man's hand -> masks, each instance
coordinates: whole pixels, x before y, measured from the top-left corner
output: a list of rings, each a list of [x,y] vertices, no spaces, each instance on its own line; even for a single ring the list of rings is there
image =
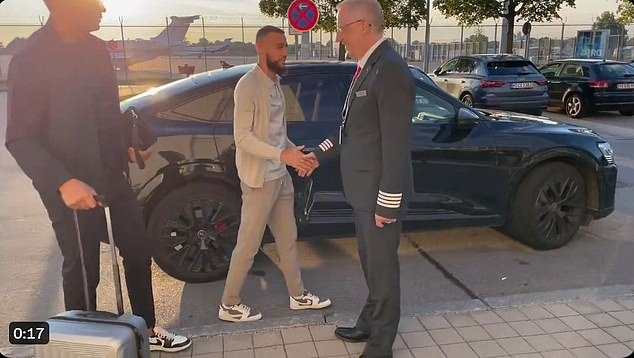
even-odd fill
[[[150,158],[152,154],[152,149],[148,149],[144,151],[139,151],[142,160],[145,161]],[[131,146],[128,150],[129,160],[132,164],[136,162],[136,158],[134,150]]]
[[[301,151],[305,146],[299,146],[295,148],[288,150],[282,152],[280,156],[280,160],[286,164],[293,167],[298,171],[303,171],[307,172],[311,170],[313,166],[312,161]]]
[[[94,197],[97,194],[95,190],[87,184],[77,179],[71,179],[59,187],[59,191],[66,206],[75,210],[86,210],[94,208],[98,206],[98,204]]]
[[[316,168],[317,169],[320,165],[318,160],[314,153],[310,152],[312,153],[305,154],[304,157],[309,159],[310,160],[312,165],[310,170],[296,170],[299,177],[306,177],[312,175],[312,174]]]
[[[397,219],[387,218],[375,214],[375,223],[377,227],[382,228],[383,228],[385,224],[389,224],[393,223],[397,221]]]

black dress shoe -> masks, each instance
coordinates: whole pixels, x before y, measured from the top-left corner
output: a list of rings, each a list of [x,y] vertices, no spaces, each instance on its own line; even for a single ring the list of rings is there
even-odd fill
[[[339,327],[335,329],[335,336],[342,340],[353,343],[360,342],[366,342],[369,338],[369,333],[361,331],[355,327]]]

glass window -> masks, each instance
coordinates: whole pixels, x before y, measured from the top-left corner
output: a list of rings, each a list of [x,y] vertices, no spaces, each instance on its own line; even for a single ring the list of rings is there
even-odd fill
[[[634,67],[627,64],[613,63],[605,63],[607,64],[602,64],[598,66],[603,77],[609,79],[627,77],[634,77]]]
[[[459,60],[460,59],[455,59],[448,62],[444,65],[442,67],[439,73],[441,75],[443,75],[455,73],[457,64]]]
[[[465,74],[471,74],[475,69],[475,63],[473,60],[467,59],[462,59],[456,64],[456,68],[455,69],[456,73]]]
[[[540,73],[530,61],[517,61],[492,61],[487,64],[487,70],[490,75],[524,75],[535,74]]]
[[[453,105],[443,99],[419,86],[416,86],[416,91],[415,100],[412,117],[413,124],[420,123],[446,122],[455,118],[455,110]]]
[[[580,77],[578,78],[584,77],[583,70],[582,66],[577,64],[566,64],[563,69],[561,75],[561,77]]]
[[[562,65],[562,63],[556,63],[545,66],[540,72],[545,76],[555,77],[559,71]]]
[[[435,86],[436,86],[432,79],[426,74],[423,70],[413,66],[410,66],[410,71],[414,78],[418,79],[430,85]]]
[[[216,91],[191,100],[172,109],[169,117],[172,119],[210,121],[216,121],[231,122],[233,119],[233,113],[234,105],[233,96],[234,88],[227,88],[222,90]]]
[[[340,122],[343,105],[347,92],[349,83],[351,82],[351,76],[338,74],[304,74],[306,75],[288,77],[283,79],[281,83],[286,102],[286,120],[289,122],[303,122],[307,121],[314,122]]]

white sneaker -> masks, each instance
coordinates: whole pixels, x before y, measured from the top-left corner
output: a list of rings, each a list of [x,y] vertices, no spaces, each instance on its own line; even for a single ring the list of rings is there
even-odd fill
[[[247,322],[259,320],[263,317],[260,312],[248,306],[243,304],[239,304],[231,306],[227,306],[223,304],[220,304],[218,314],[219,319],[230,322]]]
[[[292,310],[315,309],[322,309],[327,307],[331,305],[331,301],[328,299],[322,299],[306,290],[303,295],[296,297],[290,296],[290,307]]]
[[[178,352],[186,349],[190,347],[192,343],[192,341],[186,337],[182,336],[176,335],[168,331],[161,327],[155,327],[154,331],[156,335],[149,338],[150,351]]]

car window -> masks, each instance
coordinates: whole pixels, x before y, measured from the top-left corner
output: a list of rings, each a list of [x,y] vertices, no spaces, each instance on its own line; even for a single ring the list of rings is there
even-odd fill
[[[233,121],[233,111],[234,105],[233,96],[234,88],[226,88],[199,97],[177,106],[171,109],[169,115],[170,119],[181,120],[216,121],[229,122]]]
[[[437,86],[436,85],[430,77],[424,73],[421,69],[414,67],[410,67],[410,71],[412,75],[415,79],[418,79],[430,85],[435,86]]]
[[[607,64],[602,64],[598,66],[598,67],[603,78],[607,78],[608,79],[612,78],[629,77],[634,77],[634,67],[627,64],[613,63],[605,63]]]
[[[457,64],[460,59],[455,59],[448,62],[444,65],[442,67],[440,73],[442,75],[455,73],[456,70],[455,69]]]
[[[586,72],[584,75],[584,66],[577,64],[566,64],[563,69],[561,75],[563,77],[577,77],[581,78],[585,77],[589,77],[589,72],[586,66]]]
[[[461,74],[470,74],[474,72],[475,68],[475,63],[473,60],[467,59],[461,59],[456,65],[455,72]]]
[[[422,123],[445,122],[455,118],[455,109],[450,103],[429,91],[419,86],[416,86],[415,100],[412,117],[412,121],[414,124],[418,123]]]
[[[493,61],[488,63],[487,64],[487,70],[489,75],[519,75],[538,74],[539,72],[535,67],[530,61]]]
[[[545,76],[547,75],[553,77],[555,77],[563,64],[561,63],[556,63],[545,66],[540,72]]]
[[[341,113],[351,78],[351,76],[336,74],[307,74],[282,78],[281,85],[286,101],[286,120],[289,122],[305,122],[309,121],[314,122],[337,122],[341,121]]]

